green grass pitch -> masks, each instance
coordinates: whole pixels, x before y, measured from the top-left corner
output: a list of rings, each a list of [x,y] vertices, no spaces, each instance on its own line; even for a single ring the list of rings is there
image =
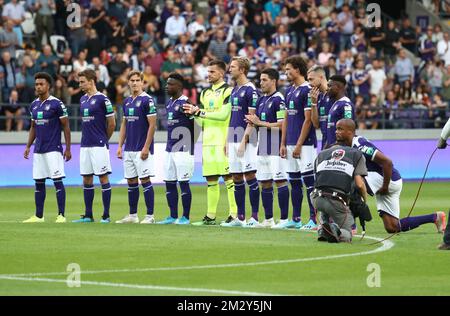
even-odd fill
[[[450,276],[448,272],[450,253],[436,248],[442,239],[433,224],[423,226],[413,231],[400,234],[392,239],[394,246],[386,251],[367,254],[329,258],[326,257],[375,251],[382,244],[371,245],[374,240],[355,238],[352,244],[330,244],[317,242],[315,233],[291,230],[279,231],[264,229],[180,226],[102,224],[98,222],[87,224],[55,224],[56,202],[53,186],[48,186],[45,213],[46,224],[22,224],[21,221],[32,215],[34,208],[34,188],[0,189],[0,295],[258,295],[272,294],[291,295],[450,295]],[[413,215],[425,214],[439,210],[447,211],[450,204],[450,184],[442,182],[425,183]],[[111,214],[113,222],[128,213],[127,191],[126,187],[113,187]],[[83,213],[83,196],[81,188],[67,188],[67,219],[73,220]],[[193,186],[193,200],[191,221],[201,220],[205,212],[206,200],[206,186]],[[155,186],[155,216],[159,221],[169,215],[163,186]],[[405,183],[401,200],[402,216],[406,215],[410,208],[419,183]],[[68,263],[77,263],[81,269],[81,287],[69,287],[66,282],[69,275],[67,268]],[[367,235],[375,237],[386,237],[380,218],[372,210],[373,221],[367,224]],[[380,287],[369,287],[367,281],[373,271],[366,271],[371,262],[380,266]],[[218,218],[219,222],[227,216],[226,191],[222,186]],[[100,191],[97,186],[94,207],[94,217],[99,220],[102,211]],[[139,215],[144,216],[144,202],[141,194],[139,205]],[[275,218],[280,217],[275,194]],[[307,208],[304,200],[303,215],[307,219]],[[374,199],[370,197],[370,207],[374,210]],[[263,218],[262,206],[259,218]],[[316,258],[310,261],[301,259]]]

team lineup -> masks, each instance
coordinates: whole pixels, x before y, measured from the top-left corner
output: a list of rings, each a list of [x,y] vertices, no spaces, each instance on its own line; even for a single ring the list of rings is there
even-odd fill
[[[278,229],[294,228],[305,230],[318,230],[320,241],[323,221],[319,216],[320,204],[316,193],[329,194],[347,213],[346,192],[326,181],[322,160],[337,161],[347,157],[335,157],[339,147],[355,149],[355,167],[351,176],[362,176],[356,182],[361,198],[365,203],[368,194],[375,197],[377,210],[387,232],[392,233],[409,231],[424,224],[434,224],[441,234],[446,228],[445,212],[433,212],[428,215],[400,218],[401,175],[392,162],[375,144],[363,137],[355,134],[355,106],[345,94],[346,79],[336,74],[327,80],[324,69],[318,65],[308,69],[305,61],[299,56],[291,56],[285,60],[285,74],[291,85],[284,94],[276,90],[280,72],[272,68],[264,69],[260,75],[260,90],[246,78],[251,65],[247,58],[234,57],[228,65],[218,59],[208,63],[208,82],[212,85],[200,93],[200,105],[192,104],[183,93],[184,79],[179,73],[172,73],[167,79],[166,92],[170,98],[166,105],[168,125],[165,157],[154,157],[154,137],[157,120],[156,105],[152,97],[143,91],[143,74],[132,70],[127,77],[131,95],[123,102],[123,117],[120,123],[119,144],[116,157],[123,160],[124,176],[128,184],[129,214],[115,223],[219,225],[226,227],[258,227]],[[45,180],[52,179],[55,187],[58,208],[57,223],[66,223],[65,213],[64,162],[71,159],[71,141],[68,115],[65,105],[50,94],[52,77],[43,72],[35,74],[35,91],[38,98],[30,106],[32,121],[24,156],[29,159],[31,147],[34,142],[33,165],[33,178],[35,182],[35,214],[23,222],[30,223],[44,222]],[[111,223],[110,208],[112,192],[108,176],[111,172],[109,141],[116,127],[115,112],[110,100],[96,89],[96,73],[88,68],[78,74],[80,87],[85,94],[80,101],[82,132],[80,155],[80,174],[83,180],[85,214],[73,222],[82,223],[93,222],[94,176],[99,178],[102,190],[103,212],[100,223]],[[190,214],[192,195],[189,182],[194,170],[195,123],[202,127],[202,172],[207,184],[207,204],[203,221],[191,223]],[[169,216],[158,223],[154,216],[154,192],[151,179],[154,174],[154,159],[164,159],[164,178]],[[342,231],[335,232],[327,222],[324,228],[327,232],[324,240],[331,242],[350,241],[357,230],[353,217],[345,225]],[[226,186],[229,210],[220,223],[216,219],[220,195],[219,180],[221,176]],[[139,184],[142,188],[146,207],[146,216],[140,221],[137,211],[140,195]],[[273,211],[275,182],[280,213],[280,219],[275,221]],[[322,137],[321,153],[330,153],[330,158],[324,154],[318,155],[316,129],[320,130]],[[305,195],[309,208],[309,217],[302,216],[301,207]],[[236,86],[230,87],[224,80],[227,70]],[[324,179],[334,192],[320,191]],[[260,199],[264,210],[264,219],[258,218]],[[247,186],[251,212],[246,211]],[[183,210],[179,217],[178,203],[180,196]],[[62,147],[61,132],[66,146]]]

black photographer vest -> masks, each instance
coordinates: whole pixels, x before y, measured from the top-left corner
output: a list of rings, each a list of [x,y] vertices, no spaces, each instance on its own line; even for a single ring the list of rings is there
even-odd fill
[[[323,190],[336,190],[344,194],[349,195],[351,191],[351,186],[354,179],[354,172],[357,165],[363,154],[358,150],[354,148],[343,146],[334,146],[319,153],[317,160],[316,175],[315,188]]]

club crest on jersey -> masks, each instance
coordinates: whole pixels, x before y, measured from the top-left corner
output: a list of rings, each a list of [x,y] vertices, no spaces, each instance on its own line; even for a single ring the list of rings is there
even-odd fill
[[[243,91],[242,93],[241,91],[240,97],[244,97],[245,93],[245,91]]]
[[[93,105],[95,104],[95,100],[91,100],[90,104]]]
[[[221,92],[222,91],[218,90],[214,92],[215,96],[218,97],[220,96]]]
[[[345,155],[345,150],[342,149],[338,149],[332,152],[332,159],[336,161],[338,161],[342,159]]]
[[[48,111],[49,111],[50,107],[50,105],[46,105],[45,110]]]
[[[141,102],[143,101],[140,100],[136,102],[136,107],[140,107],[141,106]]]

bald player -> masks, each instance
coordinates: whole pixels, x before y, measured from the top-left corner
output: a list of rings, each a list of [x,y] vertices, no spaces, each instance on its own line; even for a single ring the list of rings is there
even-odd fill
[[[400,219],[400,196],[402,188],[402,179],[398,170],[394,168],[392,160],[383,153],[372,143],[363,137],[355,135],[355,124],[353,120],[349,119],[340,119],[336,125],[336,137],[337,141],[349,146],[356,148],[362,152],[366,159],[366,163],[368,174],[366,178],[368,195],[375,195],[377,208],[379,215],[382,219],[384,224],[385,230],[389,233],[405,232],[416,228],[424,224],[431,223],[435,224],[439,233],[443,232],[445,228],[445,212],[438,212],[420,216],[408,217]]]

